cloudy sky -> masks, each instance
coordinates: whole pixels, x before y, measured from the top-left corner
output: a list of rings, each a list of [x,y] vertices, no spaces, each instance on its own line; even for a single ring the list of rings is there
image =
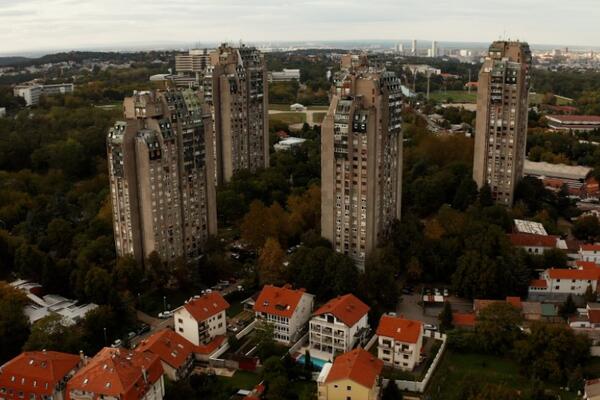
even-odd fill
[[[600,0],[312,0],[71,0],[0,0],[0,53],[19,53],[36,50],[46,50],[176,44],[221,41],[332,40],[383,39],[407,39],[416,38],[425,40],[487,42],[505,36],[540,44],[552,44],[600,46]]]

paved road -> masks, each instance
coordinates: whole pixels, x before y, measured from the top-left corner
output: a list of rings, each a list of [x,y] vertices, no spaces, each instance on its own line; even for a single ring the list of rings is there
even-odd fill
[[[431,324],[439,324],[438,316],[444,307],[442,303],[435,305],[429,304],[424,308],[419,304],[422,298],[415,290],[415,294],[401,296],[402,300],[398,304],[396,312],[398,316],[402,315],[406,318],[420,321]],[[454,296],[450,296],[446,298],[451,304],[453,312],[469,312],[473,310],[472,302]]]

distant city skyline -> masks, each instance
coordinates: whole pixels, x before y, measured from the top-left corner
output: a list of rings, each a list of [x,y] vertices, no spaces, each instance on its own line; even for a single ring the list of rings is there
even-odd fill
[[[132,0],[105,0],[101,2],[85,0],[0,0],[0,51],[3,55],[74,49],[164,47],[177,47],[187,43],[212,43],[224,41],[236,42],[241,39],[247,42],[369,40],[408,40],[413,38],[443,42],[491,42],[500,38],[518,39],[532,43],[590,47],[600,46],[600,25],[596,23],[600,15],[600,8],[595,0],[572,0],[568,2],[553,0],[491,0],[484,2],[469,0],[432,0],[426,3],[417,3],[405,1],[381,0],[367,4],[359,0],[333,1],[301,0],[285,3],[273,0],[175,0],[167,2]]]

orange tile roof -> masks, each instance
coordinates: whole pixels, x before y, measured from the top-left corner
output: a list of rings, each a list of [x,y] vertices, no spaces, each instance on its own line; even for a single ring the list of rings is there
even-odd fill
[[[97,395],[112,396],[118,397],[122,400],[138,400],[143,398],[151,385],[158,381],[162,377],[163,371],[159,356],[145,352],[130,352],[125,349],[103,348],[82,368],[76,374],[67,384],[67,400],[70,400],[70,390],[77,390],[92,392]]]
[[[203,321],[229,308],[229,304],[219,292],[214,291],[193,299],[192,299],[182,306],[198,321]]]
[[[556,247],[558,236],[548,235],[543,235],[524,233],[511,233],[508,234],[510,242],[513,246],[524,247],[541,247],[552,248]]]
[[[383,362],[365,350],[360,348],[336,357],[325,381],[327,383],[333,382],[344,379],[349,379],[367,388],[372,388],[375,384],[379,375],[383,368]]]
[[[580,246],[582,251],[600,251],[600,244],[583,244]]]
[[[271,285],[265,285],[262,290],[255,303],[254,308],[255,311],[290,318],[293,314],[302,297],[305,293],[304,289],[296,290],[292,289],[286,286],[282,287],[278,287]]]
[[[172,329],[165,328],[153,334],[138,345],[135,351],[144,352],[149,352],[158,356],[161,360],[175,369],[181,367],[194,352],[195,348],[194,344],[190,342],[182,336],[176,333]]]
[[[578,269],[589,270],[597,270],[600,266],[593,262],[589,261],[583,261],[579,260],[577,261],[576,262],[576,266],[580,268]]]
[[[212,341],[206,344],[202,345],[196,346],[194,352],[199,354],[203,354],[204,355],[213,353],[216,349],[220,347],[222,343],[226,340],[226,337],[222,335],[219,335],[214,337]]]
[[[600,270],[594,270],[564,269],[560,269],[552,268],[547,270],[548,276],[552,279],[561,279],[584,280],[598,280],[600,277]]]
[[[530,287],[543,288],[547,288],[547,281],[543,279],[534,279],[536,280],[532,280],[529,285]]]
[[[423,328],[423,324],[419,321],[410,320],[387,315],[383,315],[380,320],[376,333],[380,336],[390,337],[397,341],[408,343],[417,343],[422,333]]]
[[[355,325],[361,318],[367,314],[370,309],[368,306],[352,294],[348,294],[343,296],[332,299],[313,313],[313,315],[333,314],[338,319],[342,321],[346,326],[351,327]]]
[[[522,308],[521,299],[520,297],[514,296],[507,296],[506,298],[506,302],[512,305],[516,308],[520,309]]]
[[[22,391],[26,397],[24,398],[29,398],[29,394],[34,394],[40,397],[44,395],[49,396],[53,394],[55,387],[64,377],[77,368],[81,360],[80,356],[65,353],[50,351],[35,351],[31,352],[24,352],[14,358],[0,367],[0,387],[14,390],[16,399],[16,393]]]
[[[600,323],[600,310],[598,309],[588,309],[587,312],[590,323],[592,323],[596,324]]]
[[[474,299],[473,305],[473,309],[475,312],[477,314],[484,309],[489,306],[493,304],[500,303],[502,302],[502,300],[498,300],[478,299]]]
[[[462,313],[454,312],[452,322],[454,326],[459,327],[473,327],[475,324],[476,318],[475,314],[471,313]]]

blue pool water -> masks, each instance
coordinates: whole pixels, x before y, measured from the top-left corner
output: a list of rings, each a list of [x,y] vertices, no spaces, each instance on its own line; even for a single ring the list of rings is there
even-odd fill
[[[311,356],[311,362],[313,366],[314,369],[320,371],[323,367],[328,361],[317,358]],[[301,355],[297,360],[297,362],[303,365],[305,364],[305,355]]]

